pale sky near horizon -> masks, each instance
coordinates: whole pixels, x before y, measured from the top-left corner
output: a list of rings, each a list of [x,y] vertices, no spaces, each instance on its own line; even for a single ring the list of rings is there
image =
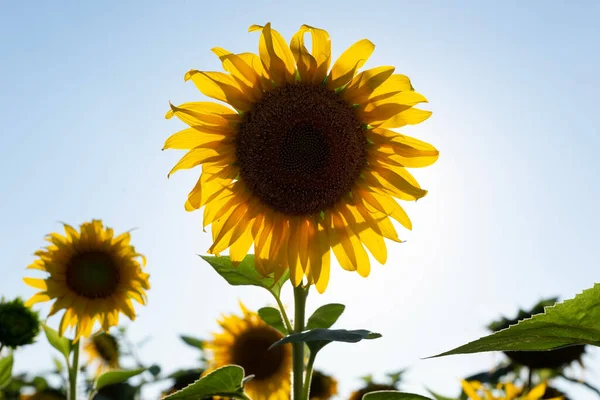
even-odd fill
[[[145,362],[161,364],[165,373],[195,365],[196,355],[177,338],[180,333],[207,338],[221,313],[239,312],[238,299],[254,310],[271,303],[269,295],[254,288],[230,287],[197,257],[210,247],[210,233],[201,232],[201,212],[187,213],[182,206],[200,171],[183,171],[167,179],[166,174],[184,152],[160,150],[166,138],[184,125],[163,119],[170,100],[175,104],[206,99],[183,76],[188,69],[221,70],[220,62],[209,50],[217,45],[234,52],[258,51],[258,33],[246,33],[249,25],[270,22],[289,40],[302,23],[329,30],[335,57],[360,38],[368,38],[378,46],[365,68],[388,64],[410,77],[416,90],[428,98],[433,116],[425,123],[399,131],[434,144],[442,152],[438,163],[413,173],[429,194],[415,204],[405,205],[415,229],[399,231],[406,244],[388,243],[390,258],[384,267],[373,261],[370,278],[364,279],[333,264],[331,282],[325,294],[309,297],[309,312],[330,301],[348,306],[336,327],[382,332],[383,338],[358,344],[332,344],[320,354],[316,366],[340,380],[340,400],[361,384],[359,377],[372,373],[376,377],[409,366],[402,389],[425,394],[425,387],[450,396],[459,392],[459,378],[492,367],[503,356],[491,353],[421,360],[486,334],[485,325],[502,314],[513,317],[519,307],[530,307],[542,297],[569,298],[598,282],[598,225],[600,121],[597,96],[600,91],[600,2],[445,2],[380,1],[228,2],[0,2],[0,114],[3,120],[0,159],[2,182],[0,241],[4,249],[0,296],[28,298],[36,291],[21,282],[34,251],[44,245],[43,235],[61,229],[60,220],[74,225],[98,217],[120,232],[136,227],[131,242],[147,257],[152,286],[147,307],[137,307],[139,318],[130,326],[133,340],[153,336],[140,355]],[[37,344],[16,352],[16,371],[49,369],[51,350],[42,336]],[[600,352],[593,350],[587,355],[584,378],[600,387]],[[593,392],[563,384],[577,400],[594,399]],[[166,383],[147,388],[142,399],[152,399]],[[292,305],[289,287],[284,302]],[[60,316],[48,321],[56,327]]]

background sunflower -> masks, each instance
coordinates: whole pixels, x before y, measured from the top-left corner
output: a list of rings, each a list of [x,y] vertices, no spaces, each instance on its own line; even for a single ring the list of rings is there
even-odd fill
[[[120,348],[116,337],[108,333],[101,332],[90,337],[85,343],[83,348],[87,355],[89,365],[96,364],[96,376],[109,370],[119,368]]]

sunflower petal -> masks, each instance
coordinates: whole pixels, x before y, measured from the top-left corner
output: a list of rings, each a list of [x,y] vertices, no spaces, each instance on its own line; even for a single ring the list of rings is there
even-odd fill
[[[219,58],[222,62],[224,69],[232,75],[235,80],[239,83],[241,89],[245,92],[247,97],[253,101],[258,101],[262,95],[260,80],[260,75],[253,69],[252,64],[248,64],[247,59],[218,47],[211,49]]]
[[[374,101],[382,100],[388,97],[390,97],[398,93],[406,91],[413,91],[414,89],[411,84],[410,80],[407,76],[400,74],[393,74],[373,91],[369,96],[369,100]]]
[[[206,96],[228,103],[237,110],[246,111],[250,110],[250,103],[246,96],[236,81],[230,75],[218,72],[205,72],[194,70],[190,70],[185,76],[186,81],[191,79],[199,90]]]
[[[46,280],[34,278],[24,277],[23,280],[26,284],[35,288],[46,291],[48,290],[48,285]]]
[[[412,107],[395,115],[379,125],[378,127],[383,128],[398,128],[407,125],[415,125],[420,123],[424,121],[430,117],[432,113],[431,111],[422,110]]]
[[[229,160],[230,158],[233,164],[233,157],[235,150],[232,145],[224,145],[219,148],[212,148],[197,147],[187,152],[173,168],[169,173],[168,177],[179,170],[192,168],[203,163],[208,162],[222,160]]]
[[[337,60],[334,64],[328,78],[327,87],[331,89],[334,89],[342,87],[352,79],[356,73],[357,70],[362,67],[367,60],[374,51],[375,45],[367,39],[363,39],[350,46]]]
[[[355,76],[342,93],[342,97],[351,104],[364,104],[371,94],[389,78],[394,72],[395,68],[391,66],[382,66],[367,70],[366,70]]]
[[[202,129],[202,127],[193,127],[178,132],[170,136],[166,141],[163,147],[163,150],[170,149],[189,150],[207,143],[217,141],[222,141],[228,138],[228,131],[221,131],[217,129]]]
[[[261,35],[259,41],[259,54],[264,67],[268,73],[270,78],[274,81],[277,86],[282,86],[286,83],[293,84],[295,81],[296,66],[294,57],[288,45],[280,33],[275,30],[271,29],[271,24],[267,23],[263,28],[253,24],[249,29],[250,31],[257,30],[261,30]]]
[[[407,171],[403,171],[402,175],[399,174],[400,170],[399,168],[393,170],[382,168],[376,168],[376,169],[365,171],[364,174],[366,180],[373,188],[389,193],[398,198],[409,201],[416,200],[423,197],[427,194],[427,191],[420,188],[419,186],[407,179],[409,175]]]

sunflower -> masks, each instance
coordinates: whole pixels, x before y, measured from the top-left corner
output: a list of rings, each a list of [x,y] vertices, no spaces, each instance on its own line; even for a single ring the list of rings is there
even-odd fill
[[[539,400],[543,398],[547,387],[546,383],[540,384],[532,389],[527,393],[523,395],[523,389],[516,388],[512,383],[500,384],[498,385],[498,389],[502,389],[502,393],[501,397],[495,397],[490,390],[477,381],[472,381],[468,382],[463,380],[462,383],[463,390],[470,400]],[[563,397],[554,397],[548,400],[563,400]]]
[[[271,345],[283,337],[281,333],[264,323],[257,313],[248,311],[244,305],[240,303],[243,314],[242,318],[235,315],[224,316],[219,325],[225,330],[221,333],[214,333],[212,341],[205,344],[205,348],[212,352],[213,357],[209,362],[209,368],[205,373],[206,374],[219,367],[232,364],[243,367],[246,375],[254,375],[253,379],[246,383],[244,390],[253,400],[288,400],[290,396],[292,361],[291,345],[287,344],[268,350]]]
[[[327,400],[331,398],[338,393],[337,388],[337,381],[333,377],[326,375],[319,371],[315,371],[312,377],[310,390],[309,397],[310,400]]]
[[[119,368],[119,358],[120,354],[118,341],[113,335],[106,333],[100,332],[89,339],[84,346],[84,349],[88,357],[88,363],[97,363],[96,376],[108,370]]]
[[[281,276],[288,268],[294,285],[299,285],[305,276],[321,292],[325,291],[329,278],[331,248],[342,268],[367,276],[371,270],[366,248],[382,265],[388,259],[384,238],[401,242],[390,217],[408,229],[412,227],[410,219],[395,199],[414,201],[426,194],[406,168],[424,167],[433,164],[438,158],[438,151],[428,143],[395,132],[390,129],[421,123],[432,113],[412,107],[428,100],[415,92],[408,77],[394,73],[395,68],[390,66],[372,68],[356,74],[375,49],[373,43],[363,38],[346,50],[330,69],[331,47],[329,34],[324,30],[305,25],[294,35],[289,46],[280,34],[268,23],[264,26],[252,25],[249,31],[260,31],[258,55],[247,53],[234,54],[221,48],[213,48],[227,73],[190,70],[184,80],[192,80],[203,94],[226,103],[230,106],[209,102],[193,102],[171,107],[165,118],[177,117],[190,127],[167,138],[163,149],[189,150],[168,174],[202,165],[202,173],[184,205],[189,212],[204,207],[204,227],[212,223],[213,243],[208,252],[217,255],[228,248],[233,263],[241,262],[253,243],[257,270],[264,275]],[[303,42],[306,32],[312,36],[312,52],[308,51]]]
[[[51,274],[46,279],[24,278],[25,282],[29,285],[42,290],[28,300],[27,305],[45,301],[56,300],[52,305],[49,317],[62,309],[66,310],[58,327],[61,336],[68,327],[76,326],[75,341],[82,337],[89,337],[96,321],[99,322],[103,331],[108,331],[111,326],[117,326],[121,311],[133,321],[136,316],[131,299],[143,304],[147,303],[145,290],[149,289],[148,276],[143,270],[145,258],[130,245],[130,236],[129,231],[115,237],[112,228],[104,227],[100,219],[81,224],[80,232],[64,223],[65,237],[55,232],[48,235],[47,239],[51,244],[35,253],[38,258],[28,268],[41,270]]]
[[[15,349],[17,347],[32,344],[39,333],[40,327],[39,315],[24,304],[23,300],[19,298],[7,302],[3,297],[0,301],[0,345]]]
[[[366,386],[354,392],[350,396],[350,400],[362,400],[363,396],[366,394],[378,391],[396,391],[397,389],[394,385],[380,384],[369,382]]]

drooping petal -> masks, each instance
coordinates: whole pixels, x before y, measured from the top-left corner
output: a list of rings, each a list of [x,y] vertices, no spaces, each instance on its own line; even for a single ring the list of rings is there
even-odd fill
[[[295,75],[296,69],[295,60],[290,48],[280,33],[272,29],[269,22],[263,27],[254,24],[249,29],[249,31],[261,30],[261,35],[259,41],[259,54],[264,67],[272,80],[278,86],[282,86],[286,83],[293,84],[295,81]]]
[[[403,200],[413,201],[423,197],[427,194],[427,191],[420,188],[414,179],[409,179],[410,174],[406,170],[400,171],[400,169],[391,170],[382,168],[377,168],[365,171],[364,174],[366,182],[376,190],[381,190]]]
[[[327,83],[327,88],[334,89],[342,87],[348,83],[354,76],[359,68],[361,68],[370,56],[374,50],[375,45],[367,39],[363,39],[350,46],[335,62],[329,75]]]
[[[247,58],[241,57],[226,50],[218,47],[211,49],[219,58],[222,62],[224,69],[232,75],[248,98],[254,102],[258,101],[262,97],[262,93],[260,81],[260,76],[248,61]]]
[[[302,25],[298,32],[292,38],[290,45],[291,50],[294,56],[301,81],[314,84],[320,84],[327,75],[331,59],[331,41],[328,33],[324,30],[306,25]],[[306,48],[304,42],[304,36],[308,31],[311,35],[312,47],[312,55]]]

